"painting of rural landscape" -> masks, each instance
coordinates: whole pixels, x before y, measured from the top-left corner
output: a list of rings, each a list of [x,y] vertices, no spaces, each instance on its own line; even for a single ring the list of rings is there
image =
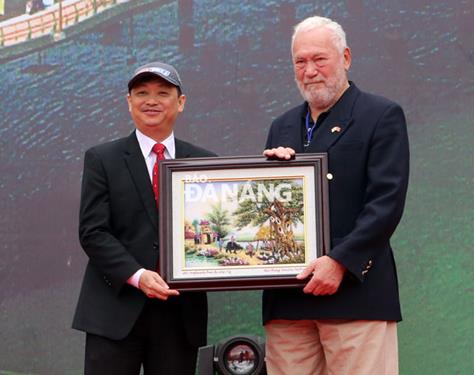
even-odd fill
[[[232,267],[243,267],[288,264],[294,265],[305,263],[303,177],[293,177],[286,179],[247,179],[213,180],[198,182],[184,183],[184,236],[185,268]]]

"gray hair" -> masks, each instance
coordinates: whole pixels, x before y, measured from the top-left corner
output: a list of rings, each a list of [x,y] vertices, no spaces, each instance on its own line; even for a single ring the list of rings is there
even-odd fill
[[[296,36],[299,32],[312,30],[318,28],[325,28],[332,31],[333,36],[333,40],[337,49],[342,53],[347,47],[346,35],[341,25],[334,21],[328,18],[317,16],[312,16],[314,17],[309,17],[299,23],[294,27],[294,31],[292,36],[291,47],[291,51],[293,51],[293,47]]]

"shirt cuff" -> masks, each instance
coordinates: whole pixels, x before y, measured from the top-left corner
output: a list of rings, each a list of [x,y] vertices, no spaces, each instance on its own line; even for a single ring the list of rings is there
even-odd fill
[[[139,289],[139,281],[142,274],[145,270],[144,268],[141,268],[132,275],[127,281],[127,283]]]

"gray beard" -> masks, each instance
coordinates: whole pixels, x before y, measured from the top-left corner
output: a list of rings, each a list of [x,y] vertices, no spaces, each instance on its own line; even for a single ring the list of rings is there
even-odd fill
[[[305,89],[303,84],[297,81],[297,85],[301,95],[310,105],[311,107],[323,110],[327,109],[334,105],[343,89],[347,81],[347,78],[345,74],[341,74],[341,75],[325,81],[326,87],[317,89],[313,87],[314,88]]]

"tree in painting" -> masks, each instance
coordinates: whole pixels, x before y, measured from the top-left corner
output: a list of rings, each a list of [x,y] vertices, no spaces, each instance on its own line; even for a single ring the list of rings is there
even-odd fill
[[[263,184],[266,190],[270,191],[272,186],[285,184],[291,194],[284,197],[291,197],[291,199],[282,199],[276,195],[263,194],[258,197],[260,199],[240,199],[238,207],[234,212],[235,222],[240,229],[248,225],[264,227],[265,223],[269,223],[269,229],[267,239],[268,249],[279,259],[289,259],[301,254],[301,250],[294,239],[293,228],[297,223],[303,221],[303,195],[302,186],[297,184],[291,180],[266,180],[262,181],[250,181],[253,191],[258,191],[258,184]],[[242,192],[238,195],[242,197]]]
[[[230,224],[230,218],[228,210],[223,209],[222,205],[220,202],[216,204],[211,206],[211,211],[206,215],[206,219],[211,223],[213,231],[217,234],[220,239],[226,237],[229,231],[228,227]]]

